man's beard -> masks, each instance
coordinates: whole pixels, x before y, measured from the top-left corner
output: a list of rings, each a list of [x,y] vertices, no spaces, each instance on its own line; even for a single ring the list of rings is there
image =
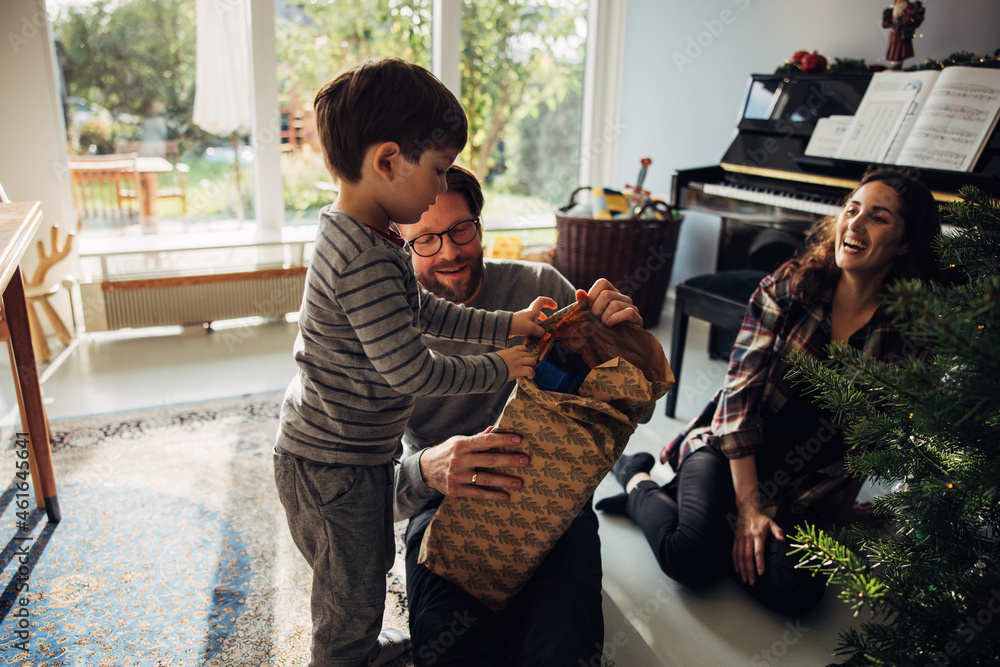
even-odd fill
[[[459,283],[451,282],[447,284],[436,279],[434,273],[430,272],[421,273],[417,275],[418,280],[422,287],[439,297],[457,303],[463,303],[469,300],[475,294],[481,283],[483,275],[483,252],[481,248],[476,256],[470,259],[468,265],[470,269],[468,279]]]

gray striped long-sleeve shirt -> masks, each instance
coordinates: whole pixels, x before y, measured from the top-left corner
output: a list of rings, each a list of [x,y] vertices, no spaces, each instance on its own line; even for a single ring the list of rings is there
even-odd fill
[[[392,459],[413,407],[414,396],[493,392],[503,386],[508,376],[505,364],[496,353],[448,357],[426,348],[420,334],[505,346],[513,313],[471,309],[437,298],[419,287],[406,252],[373,230],[344,213],[328,207],[321,215],[313,257],[307,276],[294,353],[299,370],[286,391],[277,439],[278,449],[314,462],[335,465],[380,465]]]

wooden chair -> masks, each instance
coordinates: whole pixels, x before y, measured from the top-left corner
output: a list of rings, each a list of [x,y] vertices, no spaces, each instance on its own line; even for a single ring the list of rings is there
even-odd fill
[[[32,341],[36,356],[41,361],[49,361],[51,357],[51,350],[40,318],[35,306],[41,308],[60,341],[65,345],[72,343],[73,335],[63,322],[49,300],[54,295],[64,286],[70,291],[70,306],[72,310],[72,281],[46,282],[46,275],[52,267],[70,254],[74,237],[72,231],[68,234],[62,247],[58,245],[59,228],[57,224],[50,228],[50,242],[51,252],[46,252],[44,241],[38,240],[37,247],[39,261],[32,278],[24,283]]]
[[[181,203],[183,216],[187,219],[187,176],[190,170],[190,166],[179,161],[179,145],[177,140],[166,140],[162,141],[120,141],[116,143],[116,150],[121,154],[135,153],[139,158],[146,157],[162,157],[173,165],[172,179],[173,183],[164,188],[157,187],[155,191],[157,200],[173,198],[180,199]],[[135,196],[134,191],[128,191],[129,196]],[[166,177],[165,173],[161,176]]]
[[[156,192],[157,199],[172,198],[176,198],[181,200],[182,212],[186,222],[188,213],[187,206],[187,176],[190,170],[189,164],[178,162],[174,166],[174,174],[176,181],[174,187],[158,188]]]
[[[137,219],[140,210],[138,174],[136,167],[136,153],[96,156],[70,156],[68,162],[74,201],[78,217],[78,229],[82,229],[83,217],[100,218],[123,223]]]

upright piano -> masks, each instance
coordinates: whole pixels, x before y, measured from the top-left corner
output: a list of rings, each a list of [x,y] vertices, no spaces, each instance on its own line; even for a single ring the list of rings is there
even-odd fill
[[[771,271],[800,247],[813,223],[828,214],[836,214],[847,194],[857,186],[869,164],[803,155],[817,120],[832,115],[854,115],[871,78],[870,73],[833,75],[752,75],[748,83],[734,140],[718,165],[676,171],[671,189],[674,207],[718,215],[722,220],[716,263],[716,271],[747,268]],[[956,201],[959,186],[971,184],[1000,196],[1000,132],[995,130],[972,173],[909,169],[934,191],[935,198],[942,202]]]

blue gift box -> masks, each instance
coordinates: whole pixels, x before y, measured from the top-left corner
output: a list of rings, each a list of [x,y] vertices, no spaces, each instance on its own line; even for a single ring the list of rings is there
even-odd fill
[[[534,381],[539,388],[544,390],[570,394],[576,394],[584,379],[591,369],[579,354],[568,347],[561,342],[557,341],[540,362],[536,365]]]

